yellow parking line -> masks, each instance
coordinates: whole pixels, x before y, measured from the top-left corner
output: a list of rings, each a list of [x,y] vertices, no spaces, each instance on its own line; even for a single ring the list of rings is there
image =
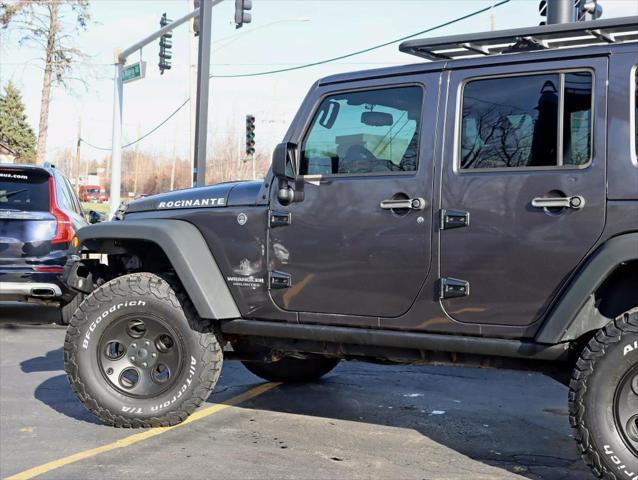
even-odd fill
[[[40,465],[16,474],[4,480],[27,480],[59,468],[99,454],[120,448],[124,448],[169,431],[173,429],[193,422],[204,418],[219,412],[231,406],[237,405],[260,395],[278,386],[278,383],[266,383],[237,396],[218,404],[213,405],[195,412],[183,422],[174,426],[152,428],[116,441],[112,443],[88,450],[82,451],[72,455]]]

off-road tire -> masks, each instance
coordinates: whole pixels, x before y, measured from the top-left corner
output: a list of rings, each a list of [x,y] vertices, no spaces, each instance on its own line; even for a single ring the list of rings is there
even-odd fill
[[[305,359],[301,359],[289,357],[285,357],[278,361],[269,363],[265,362],[246,361],[242,361],[243,365],[252,373],[267,381],[287,383],[298,383],[311,382],[317,380],[331,371],[338,365],[339,359],[317,356],[313,356]]]
[[[69,382],[80,400],[88,409],[108,425],[132,428],[170,426],[182,422],[203,402],[207,399],[218,379],[223,361],[223,353],[219,341],[207,322],[201,320],[186,295],[170,286],[168,282],[156,275],[148,273],[134,273],[114,279],[96,289],[83,302],[73,316],[67,331],[64,348],[64,364]],[[121,392],[107,378],[99,362],[100,338],[108,326],[133,315],[153,315],[171,325],[181,349],[181,366],[167,390],[149,398],[131,397]]]
[[[61,313],[60,318],[60,325],[68,325],[70,322],[73,315],[80,305],[86,296],[80,292],[73,297],[71,301],[63,305],[60,310]]]
[[[584,460],[591,468],[597,478],[609,480],[627,480],[636,478],[638,474],[638,458],[620,431],[615,420],[614,401],[618,385],[631,369],[635,369],[638,362],[638,318],[638,308],[624,314],[596,333],[582,352],[572,375],[569,394],[570,422],[576,433],[575,438]]]

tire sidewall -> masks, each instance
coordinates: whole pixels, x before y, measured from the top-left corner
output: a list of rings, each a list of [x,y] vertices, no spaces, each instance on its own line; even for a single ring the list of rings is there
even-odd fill
[[[125,297],[119,295],[112,299],[98,300],[94,306],[78,310],[75,325],[79,333],[75,337],[74,361],[77,366],[77,378],[83,383],[86,395],[96,401],[99,406],[114,414],[143,420],[165,415],[175,410],[179,410],[179,406],[190,397],[189,393],[194,389],[203,373],[204,365],[200,358],[201,350],[198,337],[194,334],[182,309],[176,307],[167,299],[159,299],[149,295],[142,295],[128,292]],[[98,360],[101,338],[106,328],[124,317],[136,313],[158,317],[169,323],[178,338],[182,351],[182,359],[180,371],[174,383],[165,391],[156,397],[137,398],[126,395],[115,388],[104,376]]]
[[[628,333],[623,335],[620,342],[606,345],[603,357],[597,360],[593,372],[587,380],[587,387],[583,399],[586,406],[586,411],[584,421],[589,431],[591,443],[600,456],[601,460],[608,469],[616,474],[619,479],[637,480],[638,476],[638,459],[622,438],[622,433],[617,429],[614,410],[614,400],[617,388],[625,374],[638,363],[638,349],[635,344],[638,340],[638,333]]]

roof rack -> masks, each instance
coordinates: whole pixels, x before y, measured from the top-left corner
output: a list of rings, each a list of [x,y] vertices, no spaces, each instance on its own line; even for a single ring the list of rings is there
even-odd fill
[[[619,43],[638,41],[638,16],[627,17],[531,27],[442,37],[410,40],[401,43],[399,47],[400,51],[431,60],[446,60],[484,56],[525,51]]]

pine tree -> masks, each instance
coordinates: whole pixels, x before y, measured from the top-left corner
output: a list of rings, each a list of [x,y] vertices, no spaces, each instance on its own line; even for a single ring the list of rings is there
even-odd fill
[[[19,159],[23,162],[32,162],[35,157],[36,138],[32,128],[29,124],[25,112],[25,107],[19,90],[10,82],[4,87],[4,95],[0,95],[0,141],[16,152]]]

